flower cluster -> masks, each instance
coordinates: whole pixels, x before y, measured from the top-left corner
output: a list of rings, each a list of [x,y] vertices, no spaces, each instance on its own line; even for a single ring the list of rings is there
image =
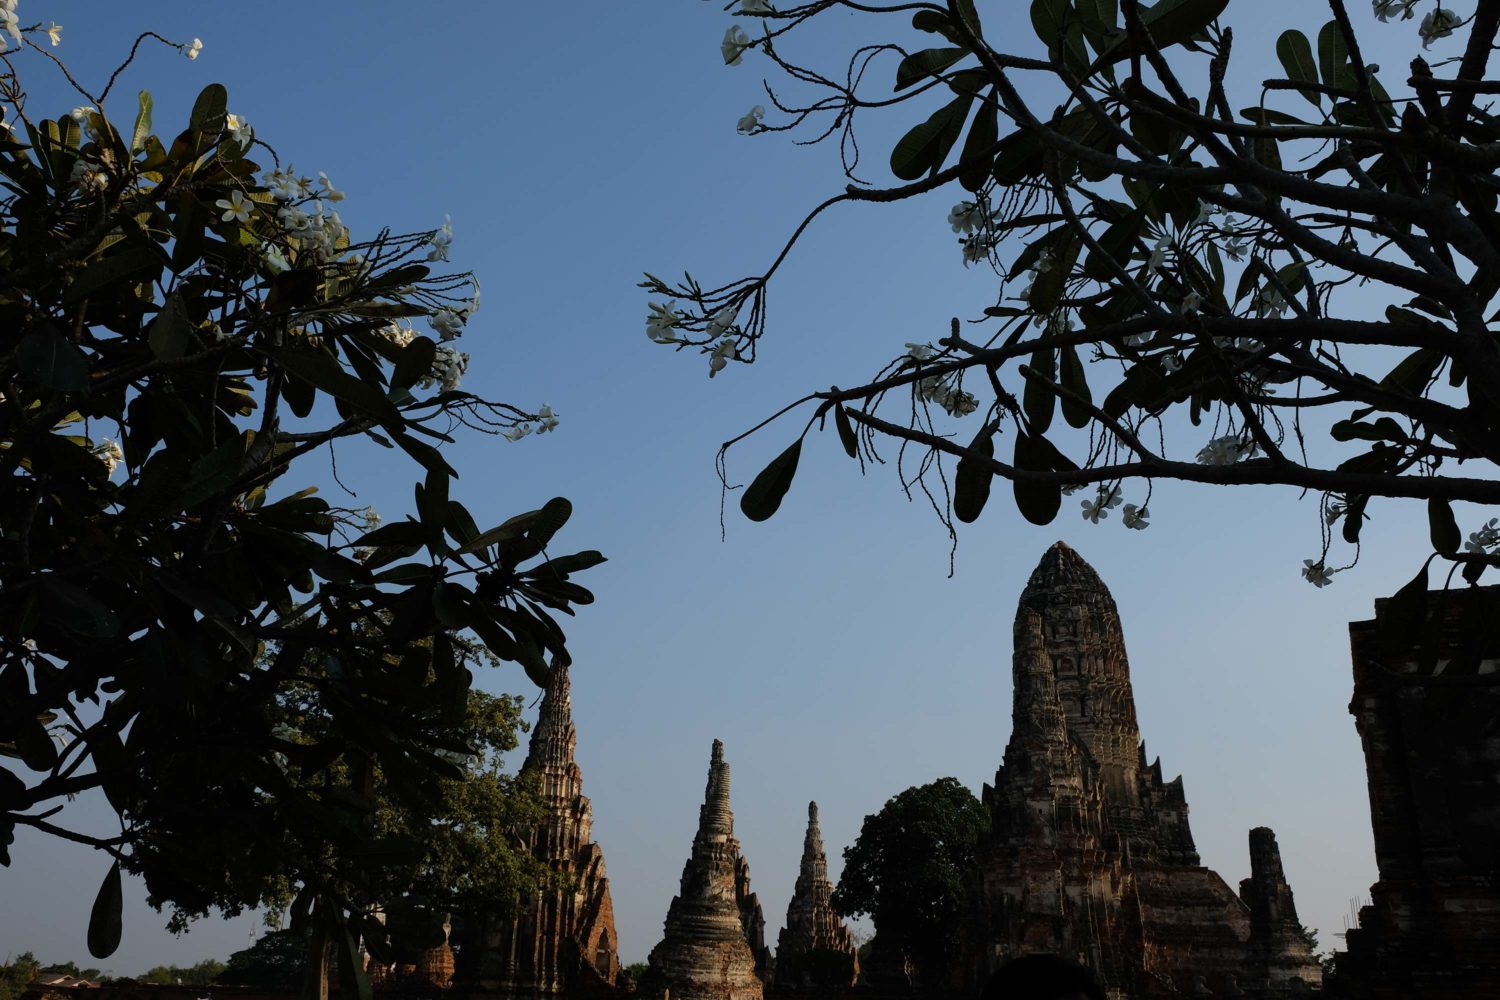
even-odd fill
[[[107,474],[112,476],[118,466],[124,459],[123,451],[117,440],[107,439],[92,449],[92,453],[104,463],[107,469]]]
[[[1471,533],[1464,547],[1468,551],[1475,554],[1491,554],[1500,544],[1500,519],[1491,519],[1477,531]]]
[[[929,360],[935,356],[937,352],[936,348],[929,343],[916,343],[908,342],[904,345],[907,349],[906,356],[917,362],[923,362]]]
[[[1258,446],[1254,441],[1241,434],[1216,437],[1197,453],[1198,464],[1219,466],[1230,465],[1252,457],[1258,452]]]
[[[1424,15],[1417,32],[1422,40],[1424,49],[1430,48],[1432,42],[1450,35],[1461,22],[1459,15],[1453,11],[1440,6]]]
[[[22,35],[19,24],[17,8],[19,0],[0,0],[0,29],[14,41],[17,46],[22,45]],[[4,38],[0,36],[0,52],[6,51],[9,47]]]
[[[418,382],[420,388],[430,388],[436,384],[444,392],[457,390],[462,375],[466,372],[470,358],[468,354],[447,345],[439,345],[436,350],[431,371]]]
[[[1301,573],[1302,577],[1319,589],[1323,588],[1331,584],[1333,574],[1340,571],[1336,569],[1329,570],[1321,560],[1306,559]]]
[[[276,204],[275,215],[286,239],[280,243],[265,242],[261,249],[262,259],[274,274],[300,261],[319,262],[331,259],[348,247],[349,231],[336,212],[329,209],[326,203],[342,201],[345,194],[335,189],[325,173],[320,172],[317,184],[307,177],[299,177],[289,168],[270,171],[263,178],[264,185]],[[259,206],[236,189],[228,198],[217,201],[215,206],[223,210],[222,221],[248,222]],[[241,121],[238,131],[245,132],[249,128]]]
[[[653,342],[665,344],[677,343],[679,339],[674,330],[683,323],[685,317],[676,310],[676,303],[653,303],[648,303],[649,312],[646,322],[646,333]]]
[[[761,122],[766,112],[764,105],[755,105],[743,116],[738,120],[736,130],[741,134],[752,134],[761,128]]]
[[[976,201],[961,201],[952,208],[948,216],[948,221],[954,233],[968,234],[982,228],[990,217],[990,207],[987,198],[982,197]]]
[[[549,405],[544,403],[539,410],[535,418],[535,422],[527,421],[520,423],[503,432],[502,436],[512,442],[518,441],[534,432],[538,434],[543,434],[556,429],[559,423],[559,419]]]
[[[105,192],[109,185],[109,175],[101,166],[80,158],[74,164],[70,174],[70,183],[85,197]]]
[[[974,412],[978,407],[978,400],[973,395],[950,384],[942,376],[929,376],[917,382],[917,389],[923,399],[936,404],[951,416],[962,417]]]
[[[721,54],[726,65],[739,65],[742,61],[743,51],[750,46],[751,42],[746,32],[738,24],[727,29],[721,44]]]

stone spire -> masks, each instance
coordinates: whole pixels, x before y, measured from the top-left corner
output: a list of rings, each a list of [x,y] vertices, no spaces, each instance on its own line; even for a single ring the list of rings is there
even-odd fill
[[[1265,826],[1249,830],[1251,877],[1240,882],[1240,897],[1248,908],[1250,920],[1249,955],[1245,972],[1251,981],[1266,981],[1274,986],[1288,984],[1292,980],[1303,980],[1310,984],[1321,982],[1321,967],[1313,955],[1298,918],[1291,890],[1284,875],[1280,853],[1274,832]]]
[[[574,756],[577,738],[571,710],[571,687],[568,664],[554,661],[521,774],[536,781],[546,812],[538,826],[519,832],[532,854],[549,872],[551,879],[513,919],[488,929],[476,979],[482,988],[532,995],[573,995],[594,985],[619,983],[622,972],[616,949],[617,936],[602,849],[591,841],[592,815],[590,802],[582,792],[582,774]]]
[[[763,942],[764,921],[757,898],[749,890],[748,866],[733,835],[733,818],[729,803],[730,775],[721,740],[714,740],[705,795],[690,856],[683,870],[679,895],[672,900],[664,925],[664,938],[649,954],[649,967],[637,990],[643,997],[660,998],[670,992],[671,1000],[762,1000],[763,977],[769,973],[770,955]]]
[[[793,988],[841,986],[852,986],[858,975],[857,948],[849,930],[839,919],[831,904],[832,886],[828,878],[826,857],[820,831],[816,802],[810,802],[808,823],[799,873],[778,942],[775,973],[778,985]]]

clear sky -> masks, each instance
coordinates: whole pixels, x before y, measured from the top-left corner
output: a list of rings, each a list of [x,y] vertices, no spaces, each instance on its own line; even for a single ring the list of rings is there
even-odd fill
[[[830,433],[809,439],[795,486],[776,518],[754,526],[731,504],[721,542],[715,447],[810,388],[850,382],[888,361],[905,341],[937,340],[951,315],[976,316],[993,295],[989,272],[964,269],[945,217],[956,193],[889,207],[841,207],[813,227],[771,293],[772,330],[757,364],[709,381],[704,359],[677,355],[646,340],[641,271],[729,280],[762,269],[805,210],[841,186],[834,149],[735,134],[735,120],[764,98],[760,57],[725,68],[717,45],[730,20],[719,5],[691,0],[635,0],[631,3],[157,2],[142,4],[22,0],[22,22],[55,19],[66,27],[58,54],[97,85],[141,29],[205,43],[197,62],[148,46],[112,104],[123,115],[140,87],[155,92],[157,129],[172,135],[202,84],[224,82],[236,111],[303,173],[325,170],[348,195],[340,212],[355,231],[427,229],[453,216],[455,264],[479,273],[486,303],[460,345],[474,355],[465,388],[530,407],[548,401],[563,418],[558,433],[512,443],[472,435],[455,447],[456,493],[487,524],[564,494],[578,511],[558,543],[603,550],[611,561],[586,575],[599,600],[570,624],[578,755],[611,879],[622,961],[643,960],[656,941],[690,846],[713,738],[726,741],[737,829],[774,940],[794,883],[809,799],[818,800],[833,876],[864,817],[906,787],[953,774],[975,791],[994,777],[1010,728],[1010,629],[1018,594],[1045,547],[1062,537],[1091,561],[1114,591],[1123,618],[1142,733],[1168,777],[1183,774],[1200,853],[1232,886],[1248,874],[1247,829],[1274,827],[1302,918],[1331,946],[1350,904],[1375,878],[1362,757],[1348,706],[1351,687],[1346,625],[1411,576],[1427,542],[1423,511],[1377,504],[1360,566],[1319,592],[1298,577],[1303,559],[1318,554],[1317,504],[1287,491],[1159,487],[1145,533],[1081,520],[1075,496],[1052,527],[1033,528],[1012,511],[1003,483],[981,521],[961,528],[955,575],[947,577],[947,538],[922,501],[907,503],[889,466],[861,479]],[[0,958],[21,951],[89,965],[83,933],[104,860],[20,832],[11,869],[0,869]],[[104,964],[117,975],[226,955],[250,939],[256,920],[206,921],[174,939],[133,889],[122,948]],[[1240,86],[1277,73],[1270,46],[1285,22],[1314,35],[1328,15],[1318,3],[1233,0]],[[408,510],[411,478],[382,452],[340,452],[342,481],[389,518]],[[795,432],[774,426],[731,454],[731,482],[746,482]],[[1412,26],[1376,27],[1364,8],[1374,58],[1404,66]],[[59,115],[78,103],[32,58],[35,114]],[[866,179],[888,184],[889,133],[868,133]],[[1024,3],[983,0],[980,11],[1030,38]],[[517,668],[480,676],[485,689],[534,694]],[[833,16],[818,36],[846,47],[854,22]],[[82,800],[63,817],[86,827],[97,814]]]

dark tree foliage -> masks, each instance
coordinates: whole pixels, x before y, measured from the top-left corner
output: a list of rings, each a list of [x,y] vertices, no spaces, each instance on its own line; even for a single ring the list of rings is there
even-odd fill
[[[835,908],[845,916],[871,915],[876,927],[875,951],[906,958],[928,982],[940,982],[954,966],[962,919],[965,882],[975,866],[979,845],[990,827],[989,813],[956,778],[947,777],[926,785],[910,788],[889,800],[879,812],[866,817],[856,841],[844,851],[845,867],[832,897]]]
[[[290,917],[336,951],[345,987],[366,991],[356,943],[375,930],[369,904],[411,844],[378,821],[382,802],[420,813],[444,781],[463,781],[473,749],[463,731],[472,677],[459,646],[466,633],[540,684],[567,649],[556,615],[593,599],[570,575],[603,561],[596,551],[553,557],[548,546],[573,509],[561,497],[485,531],[449,490],[456,473],[442,449],[463,428],[512,436],[556,421],[458,388],[468,360],[450,341],[477,328],[478,288],[469,273],[433,271],[448,259],[449,229],[356,240],[333,208],[341,193],[281,169],[277,154],[231,111],[222,85],[205,87],[186,121],[158,137],[147,91],[122,108],[112,93],[118,72],[96,93],[67,76],[87,104],[51,119],[29,101],[17,67],[45,64],[29,44],[0,62],[0,358],[0,806],[0,865],[19,825],[96,848],[109,859],[87,934],[92,955],[109,956],[121,941],[122,870],[143,876],[152,902],[189,916],[256,905],[277,879],[295,888]],[[388,482],[410,477],[415,513],[382,526],[366,513],[330,505],[306,485],[321,457],[354,445],[380,455]],[[66,802],[100,789],[118,818],[119,833],[94,836],[68,826]],[[320,725],[298,732],[279,723],[291,690]]]
[[[292,989],[300,982],[307,958],[311,935],[304,931],[283,929],[265,933],[248,948],[234,953],[230,956],[217,980],[220,985],[251,987],[264,990]]]
[[[1264,16],[1266,5],[1224,0],[1031,0],[1029,5],[961,0],[889,4],[813,0],[740,7],[722,45],[726,63],[762,58],[777,75],[765,84],[769,104],[740,120],[741,132],[836,137],[850,185],[815,208],[764,273],[718,286],[646,276],[642,286],[673,301],[651,303],[650,338],[708,356],[713,374],[768,347],[767,294],[798,237],[826,208],[848,201],[873,206],[943,193],[964,266],[993,269],[994,303],[966,325],[956,318],[879,369],[793,401],[748,434],[793,411],[801,415],[793,442],[743,490],[741,508],[754,521],[772,516],[791,487],[808,431],[832,424],[848,457],[880,464],[880,446],[895,444],[903,487],[925,491],[951,531],[981,516],[996,478],[1007,481],[1022,517],[1046,525],[1063,509],[1063,495],[1084,488],[1083,516],[1097,523],[1115,514],[1128,528],[1148,529],[1153,485],[1172,480],[1223,486],[1279,485],[1318,496],[1320,544],[1301,570],[1319,588],[1357,561],[1360,538],[1387,500],[1417,500],[1428,508],[1433,554],[1387,609],[1390,643],[1420,631],[1431,562],[1472,583],[1500,561],[1500,520],[1454,504],[1500,505],[1500,348],[1495,297],[1500,289],[1500,129],[1488,67],[1500,24],[1500,0],[1473,0],[1456,10],[1409,0],[1378,0],[1351,13],[1342,0],[1297,7],[1316,38],[1289,24],[1271,52],[1236,59],[1232,19]],[[905,132],[890,152],[891,186],[863,181],[855,121],[892,116]],[[1411,61],[1377,67],[1360,44],[1374,32],[1397,33]],[[1447,669],[1444,683],[1478,683],[1478,622],[1470,650]],[[876,40],[852,51],[838,47],[849,36]],[[1430,641],[1421,652],[1429,673],[1438,652]],[[1031,32],[1013,29],[1028,12]]]

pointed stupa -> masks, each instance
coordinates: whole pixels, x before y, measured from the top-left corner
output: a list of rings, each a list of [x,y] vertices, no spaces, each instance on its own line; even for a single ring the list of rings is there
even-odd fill
[[[639,983],[638,994],[655,1000],[670,994],[671,1000],[762,1000],[764,975],[769,972],[770,956],[763,943],[764,921],[757,898],[749,890],[748,866],[733,835],[733,817],[729,802],[730,772],[721,741],[714,740],[706,789],[690,856],[682,874],[679,895],[672,900],[664,925],[664,938],[649,954],[649,967]]]
[[[775,972],[777,985],[794,989],[852,986],[858,977],[857,949],[851,933],[839,918],[831,903],[832,887],[827,875],[827,862],[820,830],[816,802],[810,802],[800,870],[788,908],[786,922],[778,940]]]
[[[543,887],[512,919],[488,930],[476,980],[482,988],[532,996],[571,996],[602,984],[617,985],[622,978],[612,904],[602,849],[591,841],[592,817],[590,801],[582,792],[582,773],[575,759],[577,734],[572,715],[570,674],[567,663],[554,662],[520,774],[536,781],[546,812],[539,825],[519,832],[533,855],[555,878],[555,885]]]
[[[1043,555],[1022,593],[1017,622],[1031,610],[1040,616],[1045,652],[1056,679],[1056,689],[1070,735],[1080,740],[1100,769],[1108,809],[1112,812],[1131,811],[1139,805],[1136,787],[1140,738],[1120,617],[1113,597],[1093,567],[1064,542],[1058,541]]]
[[[1322,982],[1321,968],[1310,947],[1298,919],[1292,891],[1285,876],[1278,844],[1274,832],[1268,827],[1255,827],[1248,832],[1252,876],[1240,882],[1240,897],[1249,909],[1250,923],[1249,957],[1246,970],[1250,981],[1266,981],[1277,986],[1289,985],[1296,979],[1310,984]]]

